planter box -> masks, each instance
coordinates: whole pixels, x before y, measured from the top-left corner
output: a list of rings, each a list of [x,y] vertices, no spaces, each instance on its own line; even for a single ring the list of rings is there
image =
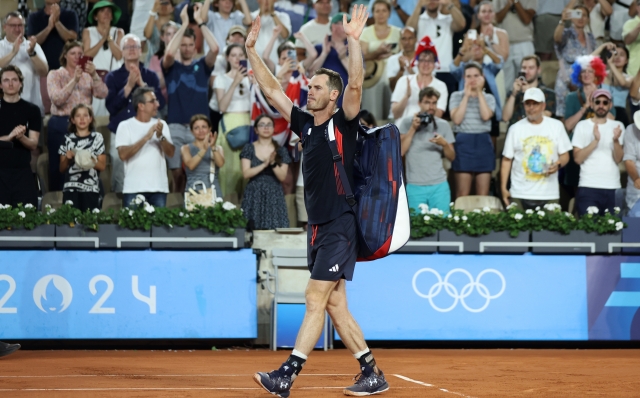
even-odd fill
[[[131,230],[123,228],[116,224],[100,224],[99,229],[97,233],[100,239],[100,249],[117,249],[117,237],[151,238],[151,231],[135,230]],[[122,242],[121,248],[126,249],[150,249],[150,242]]]
[[[438,242],[438,231],[434,235],[430,236],[426,236],[421,238],[415,239],[411,238],[402,248],[397,251],[397,253],[434,253],[438,250],[436,245],[421,245],[422,242]]]
[[[79,225],[75,227],[71,227],[67,224],[62,226],[56,226],[56,237],[65,237],[72,238],[97,237],[100,241],[100,245],[104,244],[103,239],[100,235],[102,228],[100,228],[100,232],[97,232],[90,230],[86,230],[83,226]],[[60,241],[56,241],[56,248],[71,249],[82,249],[95,250],[95,244],[90,241],[70,241],[66,242]]]
[[[53,238],[55,235],[55,225],[41,225],[36,227],[32,230],[28,230],[21,228],[10,230],[0,230],[0,237],[24,238],[43,237],[48,237]],[[19,239],[21,240],[7,241],[0,240],[0,247],[5,248],[18,248],[41,249],[50,249],[54,247],[54,241],[29,240]]]
[[[628,226],[622,230],[622,243],[640,243],[640,218],[634,217],[624,217],[623,222],[627,223]],[[624,253],[640,253],[640,248],[623,248],[622,251]]]
[[[478,253],[480,250],[480,242],[502,242],[506,243],[515,242],[522,243],[529,242],[530,237],[528,232],[522,232],[515,238],[511,237],[508,231],[492,232],[490,234],[479,236],[457,235],[453,232],[448,230],[443,230],[439,232],[439,241],[444,242],[464,242],[464,253]],[[528,251],[528,246],[515,247],[503,246],[489,246],[484,249],[484,253],[524,253]],[[438,251],[442,253],[458,253],[458,247],[454,246],[439,246]]]
[[[153,242],[150,246],[154,249],[198,249],[202,250],[219,249],[239,249],[244,248],[245,242],[245,229],[236,227],[234,235],[230,236],[224,233],[214,233],[206,229],[193,229],[190,227],[176,227],[170,228],[165,226],[161,227],[152,226],[151,235],[154,238],[174,238],[178,240],[171,242]],[[219,242],[189,242],[187,238],[221,238],[226,239]],[[237,243],[234,248],[234,242],[229,240],[235,238]]]
[[[613,242],[621,242],[622,234],[619,232],[615,234],[598,235],[597,233],[587,233],[584,231],[571,231],[569,235],[564,235],[558,232],[552,231],[532,231],[532,242],[557,243],[590,243],[592,242],[596,244],[596,253],[608,253],[608,243]],[[592,250],[588,247],[584,247],[571,246],[567,247],[533,247],[533,253],[554,253],[575,254],[579,253],[584,254],[590,254]],[[620,248],[614,248],[613,253],[620,253]]]

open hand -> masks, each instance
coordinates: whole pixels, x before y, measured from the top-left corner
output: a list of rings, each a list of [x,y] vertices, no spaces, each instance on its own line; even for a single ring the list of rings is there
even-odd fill
[[[256,42],[258,36],[260,32],[261,23],[260,20],[260,16],[257,16],[255,20],[254,20],[249,33],[245,41],[245,46],[247,49],[255,47]]]
[[[17,38],[16,39],[13,44],[13,53],[16,54],[19,52],[22,42],[23,44],[24,39],[25,38],[21,36]]]
[[[199,25],[203,22],[203,19],[200,10],[201,12],[202,4],[200,3],[194,3],[193,11],[194,19],[194,20],[198,26]]]
[[[432,137],[429,141],[442,147],[446,146],[448,143],[440,134],[436,133],[435,133],[433,139]]]
[[[189,24],[188,10],[188,6],[184,6],[180,13],[180,17],[182,22],[182,25],[186,25],[185,26]]]
[[[343,25],[346,36],[359,40],[363,30],[366,25],[369,14],[367,8],[361,4],[354,7],[352,11],[351,17],[351,21],[347,23],[347,17],[345,14],[343,17]]]

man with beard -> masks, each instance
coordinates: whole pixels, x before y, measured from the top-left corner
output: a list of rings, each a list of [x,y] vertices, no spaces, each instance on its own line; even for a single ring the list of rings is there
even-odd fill
[[[515,123],[509,129],[506,138],[501,166],[501,188],[503,200],[507,206],[514,201],[525,210],[543,206],[548,203],[558,203],[560,196],[557,172],[560,168],[565,166],[569,160],[569,152],[572,146],[562,123],[545,115],[545,95],[540,88],[533,87],[526,90],[523,97],[524,108],[526,113],[526,118]],[[508,190],[509,175],[511,179],[511,186]]]
[[[609,119],[607,115],[613,106],[612,96],[610,92],[604,89],[597,89],[592,93],[591,102],[595,114],[592,118],[581,121],[575,127],[572,142],[575,162],[580,166],[580,176],[576,198],[576,205],[579,216],[587,213],[587,209],[594,206],[598,208],[599,214],[604,215],[605,210],[613,211],[615,204],[615,190],[621,188],[619,164],[624,157],[622,132],[626,129],[621,122]]]
[[[289,397],[291,387],[321,335],[327,310],[344,343],[359,363],[361,372],[355,384],[342,390],[345,395],[366,396],[385,392],[390,388],[364,339],[362,331],[348,309],[345,282],[353,277],[357,253],[357,237],[355,216],[347,200],[340,178],[334,171],[335,163],[329,143],[325,137],[333,135],[349,181],[353,187],[353,162],[355,154],[364,73],[359,38],[366,24],[368,14],[364,5],[354,7],[349,23],[345,13],[341,23],[346,37],[349,54],[359,54],[348,58],[348,84],[344,87],[342,78],[334,71],[323,68],[317,69],[309,84],[307,107],[313,114],[300,110],[285,94],[279,82],[266,66],[255,47],[260,28],[260,17],[256,18],[246,41],[247,52],[257,83],[269,102],[291,125],[291,130],[303,137],[305,200],[308,216],[308,265],[311,275],[305,292],[306,312],[292,353],[279,368],[267,373],[258,371],[253,379],[268,392],[279,397]],[[338,108],[337,102],[344,88],[344,107]]]
[[[531,88],[537,87],[544,93],[546,105],[544,111],[544,116],[551,117],[556,114],[556,96],[554,91],[543,84],[540,78],[541,70],[541,63],[540,58],[536,55],[531,55],[523,58],[521,63],[520,76],[513,82],[513,88],[504,105],[502,113],[502,121],[508,122],[510,127],[518,121],[527,117],[524,105],[524,92]]]

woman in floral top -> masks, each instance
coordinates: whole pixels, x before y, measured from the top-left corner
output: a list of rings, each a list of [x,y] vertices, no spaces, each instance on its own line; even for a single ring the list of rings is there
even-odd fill
[[[65,44],[60,59],[61,68],[50,71],[47,78],[47,89],[52,103],[51,108],[51,117],[48,123],[49,175],[49,191],[61,191],[63,186],[63,176],[59,171],[59,159],[54,155],[64,142],[71,111],[77,104],[92,104],[93,97],[100,98],[106,98],[108,91],[107,87],[96,72],[96,68],[91,61],[81,64],[83,53],[82,44],[76,41],[70,41]]]

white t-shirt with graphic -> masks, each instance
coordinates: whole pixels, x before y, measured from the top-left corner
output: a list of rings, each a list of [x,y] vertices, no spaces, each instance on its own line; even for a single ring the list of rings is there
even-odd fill
[[[161,147],[161,140],[154,134],[133,157],[124,162],[124,182],[123,193],[158,192],[169,193],[165,155]],[[119,123],[116,134],[116,148],[123,146],[130,146],[142,139],[149,131],[151,127],[157,123],[158,119],[153,118],[148,122],[140,122],[134,117]],[[162,134],[169,143],[173,144],[167,123],[161,119],[163,126]],[[180,147],[174,150],[180,151]]]
[[[436,72],[449,72],[450,65],[453,61],[453,33],[451,27],[453,20],[451,14],[446,15],[439,12],[437,17],[433,18],[428,15],[427,10],[419,16],[417,35],[419,41],[425,36],[429,36],[435,45],[438,56],[440,67]]]
[[[572,146],[562,122],[545,116],[540,124],[532,124],[525,118],[512,125],[508,131],[502,156],[513,160],[511,171],[511,186],[510,193],[513,198],[533,200],[552,200],[559,199],[559,186],[557,173],[546,176],[549,165],[558,160],[559,156],[571,150]]]
[[[585,187],[603,189],[621,189],[620,172],[618,165],[614,160],[613,156],[614,144],[613,139],[614,129],[619,126],[624,134],[625,127],[621,122],[607,119],[606,123],[597,125],[601,137],[596,148],[584,161],[580,166],[580,174],[579,187]],[[572,142],[573,147],[582,149],[586,147],[595,139],[593,134],[594,124],[591,118],[580,122],[575,126]],[[621,134],[619,140],[620,144],[623,145],[623,134]]]

